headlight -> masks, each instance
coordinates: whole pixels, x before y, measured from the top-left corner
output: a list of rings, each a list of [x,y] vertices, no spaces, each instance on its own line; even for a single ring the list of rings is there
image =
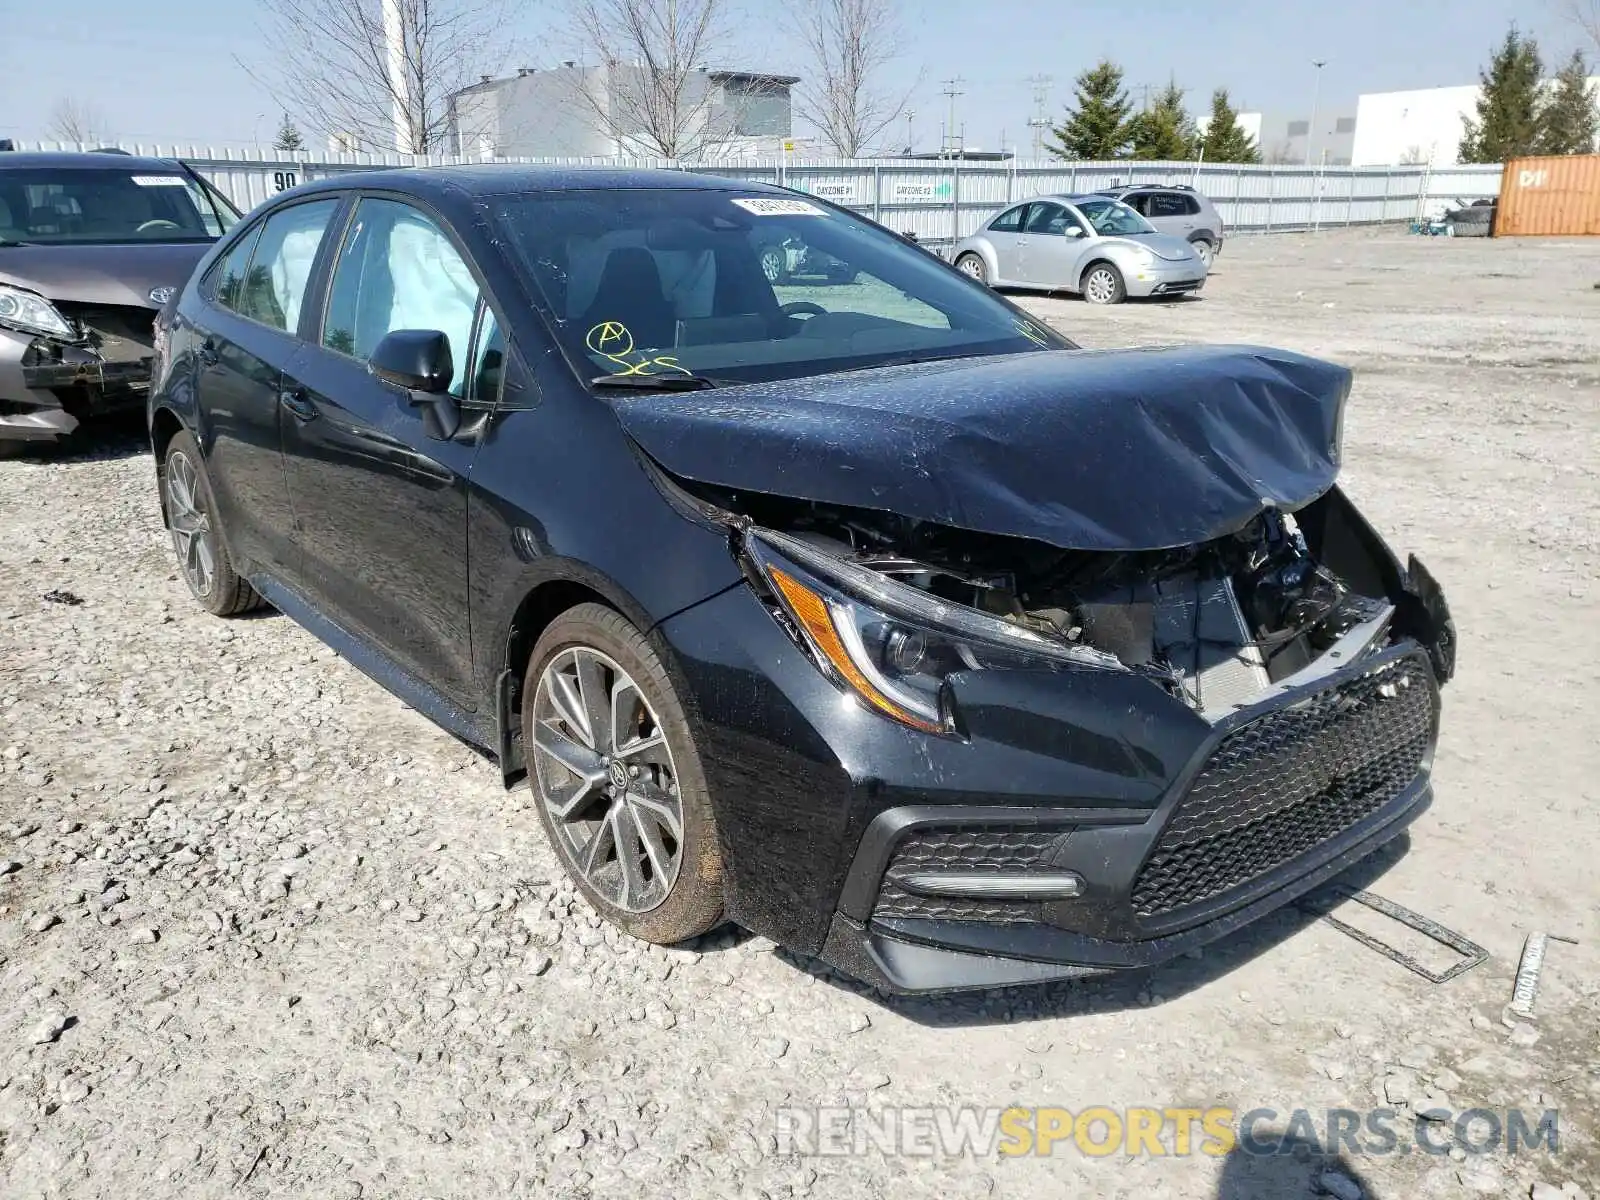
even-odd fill
[[[991,669],[1056,668],[1126,669],[1114,656],[1047,637],[1017,624],[932,595],[837,558],[795,538],[764,530],[752,532],[745,543],[750,559],[770,587],[820,667],[837,683],[872,709],[913,728],[930,733],[952,733],[952,723],[943,699],[944,680],[954,672]]]
[[[29,332],[33,332],[68,338],[75,337],[75,331],[62,315],[44,298],[34,293],[6,285],[0,284],[0,323]]]

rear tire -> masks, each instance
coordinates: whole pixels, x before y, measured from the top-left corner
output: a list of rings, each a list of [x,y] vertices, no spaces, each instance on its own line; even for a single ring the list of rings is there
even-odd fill
[[[724,919],[723,872],[719,839],[703,768],[686,713],[657,650],[628,620],[604,605],[588,602],[558,616],[539,638],[530,658],[523,687],[522,726],[529,781],[542,824],[563,867],[595,911],[630,935],[657,944],[673,944],[706,932]]]
[[[245,579],[237,574],[228,551],[206,465],[191,434],[180,431],[168,445],[160,480],[165,500],[163,509],[179,563],[180,572],[194,597],[210,614],[226,617],[242,614],[263,604],[259,596]]]
[[[1109,262],[1096,262],[1087,269],[1081,281],[1082,295],[1087,302],[1098,305],[1113,305],[1122,302],[1126,297],[1126,287],[1120,271]]]
[[[967,253],[959,257],[955,264],[956,268],[974,280],[987,286],[990,284],[989,274],[985,260],[977,253]]]

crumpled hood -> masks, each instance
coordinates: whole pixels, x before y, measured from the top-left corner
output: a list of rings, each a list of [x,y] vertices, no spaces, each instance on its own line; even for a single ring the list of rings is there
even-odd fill
[[[1200,346],[1103,352],[1051,351],[918,364],[687,393],[651,393],[614,401],[622,426],[654,460],[679,477],[740,490],[884,511],[979,532],[1032,538],[1069,550],[1145,550],[1200,543],[1237,530],[1268,506],[1292,512],[1328,490],[1337,475],[1343,404],[1352,378],[1347,368],[1285,351],[1245,347]]]
[[[160,307],[148,298],[152,288],[169,286],[181,289],[213,243],[169,243],[0,247],[0,282],[35,291],[49,300],[85,304],[143,307],[154,310]]]

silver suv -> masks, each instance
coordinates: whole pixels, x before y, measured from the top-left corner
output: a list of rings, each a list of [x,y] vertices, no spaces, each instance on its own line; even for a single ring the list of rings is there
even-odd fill
[[[1211,202],[1189,185],[1136,185],[1108,189],[1101,194],[1113,196],[1133,208],[1148,220],[1158,231],[1182,237],[1190,242],[1209,269],[1222,248],[1225,224]]]

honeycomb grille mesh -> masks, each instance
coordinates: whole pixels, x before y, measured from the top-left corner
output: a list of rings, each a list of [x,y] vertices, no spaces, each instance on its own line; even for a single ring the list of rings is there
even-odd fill
[[[1037,902],[994,901],[982,899],[922,897],[905,891],[900,882],[908,875],[927,870],[995,871],[1027,869],[1045,860],[1054,844],[1064,836],[1064,830],[1006,824],[930,827],[915,829],[898,844],[884,876],[874,912],[874,916],[1016,923],[1039,922],[1041,909]]]
[[[1149,920],[1212,899],[1313,851],[1392,801],[1417,777],[1434,734],[1434,680],[1425,658],[1419,654],[1399,659],[1289,707],[1261,716],[1223,739],[1177,807],[1135,882],[1131,904],[1138,917]]]

